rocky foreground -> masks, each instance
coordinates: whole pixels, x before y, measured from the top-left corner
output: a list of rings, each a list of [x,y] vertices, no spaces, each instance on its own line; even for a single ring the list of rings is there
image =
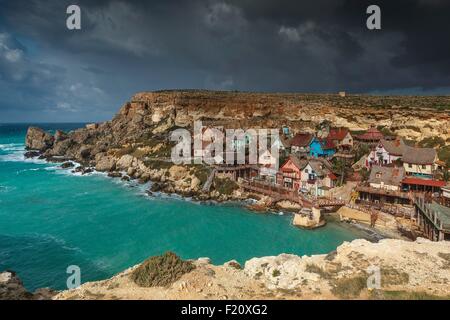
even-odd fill
[[[233,260],[220,266],[212,265],[207,257],[193,261],[195,269],[185,274],[176,281],[165,287],[140,287],[129,277],[138,266],[133,267],[107,280],[87,283],[76,289],[60,292],[53,299],[403,299],[424,299],[439,298],[450,299],[450,242],[432,242],[421,238],[414,242],[408,242],[400,240],[386,239],[376,243],[371,243],[365,240],[355,240],[350,243],[344,243],[334,252],[324,255],[306,256],[302,257],[286,254],[272,257],[254,258],[246,262],[243,268]],[[373,274],[372,268],[380,267],[381,288],[371,290],[367,289],[367,278]]]
[[[166,264],[160,257],[153,257],[106,280],[86,283],[75,289],[58,292],[48,289],[40,289],[33,293],[27,291],[16,274],[8,271],[0,273],[0,300],[87,300],[200,299],[373,299],[450,299],[450,242],[433,242],[419,237],[415,242],[390,239],[384,239],[375,244],[361,239],[343,243],[333,252],[324,255],[300,256],[285,254],[270,257],[254,258],[248,261],[242,266],[234,260],[221,265],[213,265],[208,258],[185,261],[179,260],[182,267],[177,269],[173,259]],[[155,258],[153,264],[147,263]],[[368,283],[376,286],[368,287]]]

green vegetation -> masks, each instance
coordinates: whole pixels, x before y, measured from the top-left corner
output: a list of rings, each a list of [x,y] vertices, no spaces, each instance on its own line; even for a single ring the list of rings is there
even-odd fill
[[[233,191],[238,189],[239,188],[235,181],[231,180],[232,179],[226,178],[224,179],[215,177],[214,180],[214,188],[221,194],[230,195],[234,192]]]
[[[361,159],[364,155],[368,155],[370,152],[370,147],[366,144],[359,144],[355,151],[355,161],[357,161]]]
[[[281,275],[281,273],[278,269],[274,269],[272,273],[272,274],[273,277],[277,277]]]
[[[133,153],[135,149],[131,146],[127,146],[129,147],[120,148],[122,149],[117,150],[114,152],[117,157],[121,157],[125,155]]]
[[[445,142],[444,139],[438,136],[432,136],[434,137],[429,137],[425,138],[419,142],[419,146],[425,148],[433,148],[443,146],[445,146]]]
[[[359,172],[363,181],[367,181],[369,179],[370,175],[370,171],[366,168],[364,168],[366,167],[362,168]]]
[[[242,267],[238,262],[234,261],[230,261],[228,264],[228,266],[229,266],[235,269],[240,270],[242,269]]]
[[[416,127],[418,126],[406,125],[405,128],[413,131],[421,133],[419,132],[421,132],[420,128]]]
[[[204,185],[208,178],[211,172],[209,168],[203,165],[193,165],[191,170],[194,175],[200,180],[202,186],[203,185]]]
[[[358,297],[363,289],[367,287],[367,276],[363,275],[359,275],[354,277],[348,278],[343,278],[333,281],[333,287],[331,291],[337,297],[345,299],[354,298]]]
[[[446,167],[449,168],[450,168],[450,146],[444,146],[446,147],[441,147],[438,151],[438,158],[442,161],[446,163]]]
[[[347,162],[345,158],[344,159],[340,158],[334,158],[332,163],[333,167],[333,172],[340,176],[338,186],[341,186],[345,181],[345,176],[349,174],[351,170],[350,163],[347,164]]]
[[[445,262],[444,266],[446,269],[450,269],[450,253],[438,253],[438,256],[444,260],[445,260]]]
[[[148,160],[144,161],[144,163],[148,168],[153,169],[168,169],[173,166],[173,163],[167,161],[157,160]]]
[[[415,140],[411,139],[403,139],[403,141],[404,141],[406,145],[413,147],[415,147],[417,143]]]
[[[314,264],[307,264],[305,271],[310,273],[314,273],[318,274],[321,278],[325,279],[329,279],[331,278],[331,274],[325,271],[321,268],[318,266]]]
[[[385,136],[395,136],[395,134],[390,128],[383,126],[377,126],[377,129]]]
[[[141,149],[137,148],[131,153],[132,156],[137,158],[140,159],[144,159],[147,155],[148,157],[148,151],[144,150],[146,149]]]
[[[191,262],[182,260],[174,252],[167,252],[162,255],[152,257],[143,262],[137,269],[135,269],[131,275],[131,279],[138,285],[142,287],[168,286],[178,280],[183,275],[190,272],[196,268]]]
[[[407,284],[409,281],[409,276],[407,273],[399,271],[391,267],[382,267],[381,270],[381,283],[382,287],[384,287],[392,285],[398,285]]]
[[[440,111],[445,111],[450,110],[450,104],[444,104],[440,105],[436,105],[433,107]]]

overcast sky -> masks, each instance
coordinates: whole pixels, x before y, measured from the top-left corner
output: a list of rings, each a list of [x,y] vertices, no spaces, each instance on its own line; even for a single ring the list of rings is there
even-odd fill
[[[391,1],[338,0],[290,1],[247,0],[131,1],[0,0],[0,122],[58,122],[99,121],[109,119],[132,94],[139,91],[185,88],[255,91],[306,92],[335,92],[343,90],[356,93],[450,94],[450,0],[399,0]],[[371,4],[378,4],[382,11],[382,30],[371,31],[366,28],[366,7]],[[71,3],[81,6],[82,30],[72,32],[66,28],[66,9]]]

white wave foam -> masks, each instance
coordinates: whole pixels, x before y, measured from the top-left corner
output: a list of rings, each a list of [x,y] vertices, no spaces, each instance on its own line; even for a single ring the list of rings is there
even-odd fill
[[[9,144],[0,144],[0,150],[5,151],[14,151],[25,150],[25,146],[22,144],[11,143]]]

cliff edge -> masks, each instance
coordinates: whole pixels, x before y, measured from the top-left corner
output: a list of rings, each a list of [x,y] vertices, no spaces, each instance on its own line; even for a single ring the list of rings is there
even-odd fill
[[[196,268],[165,287],[140,287],[130,277],[139,265],[126,270],[107,280],[86,283],[76,289],[61,292],[53,299],[232,299],[436,299],[450,299],[449,283],[450,279],[450,242],[433,242],[423,239],[412,242],[388,239],[376,243],[371,243],[365,240],[358,240],[343,243],[337,250],[326,255],[300,256],[286,254],[270,257],[254,258],[246,262],[242,268],[235,260],[219,266],[211,264],[207,257],[192,261]],[[380,287],[376,287],[377,271],[379,269],[379,283]],[[376,288],[368,289],[368,282]]]

